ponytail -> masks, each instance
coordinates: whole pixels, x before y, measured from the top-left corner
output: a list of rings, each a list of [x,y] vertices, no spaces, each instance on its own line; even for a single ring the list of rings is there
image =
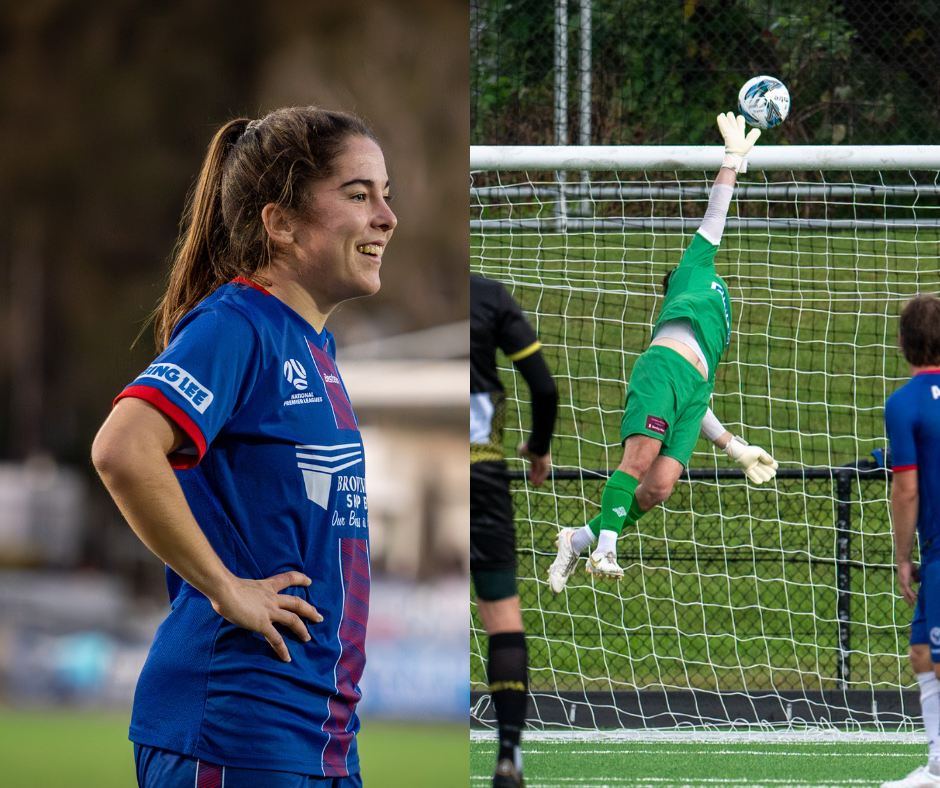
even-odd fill
[[[241,118],[229,122],[218,131],[211,142],[197,182],[186,207],[183,223],[184,229],[176,247],[167,290],[154,316],[156,345],[159,352],[165,349],[178,322],[194,307],[218,287],[233,278],[228,250],[228,234],[223,223],[221,191],[224,160],[232,147],[248,126],[249,119]]]

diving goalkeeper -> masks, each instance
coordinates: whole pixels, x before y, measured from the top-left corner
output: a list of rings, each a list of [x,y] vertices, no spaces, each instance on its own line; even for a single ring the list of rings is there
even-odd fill
[[[757,128],[745,136],[745,120],[729,112],[716,120],[725,142],[725,156],[711,191],[708,206],[701,225],[679,263],[664,279],[664,302],[648,348],[636,361],[629,381],[621,427],[624,458],[603,489],[600,514],[584,527],[560,529],[557,556],[549,571],[550,587],[559,594],[575,569],[580,552],[597,541],[587,566],[595,576],[620,578],[624,575],[616,557],[616,540],[623,527],[637,522],[644,513],[667,499],[692,454],[700,432],[736,461],[756,485],[773,478],[778,465],[768,453],[727,432],[709,408],[716,368],[731,337],[731,303],[725,283],[716,273],[714,259],[719,245],[738,172],[746,172],[746,157],[760,134]]]

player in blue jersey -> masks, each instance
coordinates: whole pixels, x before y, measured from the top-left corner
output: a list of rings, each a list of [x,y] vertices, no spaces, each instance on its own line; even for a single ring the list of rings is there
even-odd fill
[[[920,767],[903,779],[883,783],[881,788],[921,788],[940,785],[940,393],[940,299],[932,295],[920,295],[911,300],[902,311],[899,323],[899,346],[910,366],[911,380],[890,396],[885,407],[885,423],[890,444],[893,473],[891,503],[899,588],[904,599],[915,608],[911,631],[909,656],[920,687],[920,700],[928,741],[928,765]],[[919,534],[920,560],[919,572],[911,561],[915,531]],[[911,587],[915,582],[921,583],[916,593]]]
[[[333,309],[345,300],[377,292],[382,255],[398,221],[388,206],[388,178],[381,149],[356,117],[309,107],[277,110],[260,120],[237,119],[224,126],[212,141],[187,213],[187,223],[155,325],[160,355],[118,397],[93,446],[93,461],[108,489],[139,538],[166,563],[171,612],[160,627],[138,683],[130,730],[141,788],[220,786],[227,788],[355,788],[361,785],[356,739],[370,579],[367,499],[361,435],[335,363],[335,342],[323,325]]]

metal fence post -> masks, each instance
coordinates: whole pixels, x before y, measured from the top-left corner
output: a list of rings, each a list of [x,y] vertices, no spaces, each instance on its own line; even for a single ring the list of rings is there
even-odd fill
[[[850,627],[850,566],[851,514],[852,470],[840,469],[835,472],[837,507],[836,558],[837,612],[839,628],[838,676],[841,690],[848,689],[850,681],[851,634]]]
[[[555,0],[555,36],[554,43],[555,65],[554,115],[555,145],[564,146],[568,144],[568,0]],[[566,190],[567,172],[559,169],[555,174],[558,192],[558,202],[555,208],[556,224],[557,231],[564,232],[567,213],[566,198]]]

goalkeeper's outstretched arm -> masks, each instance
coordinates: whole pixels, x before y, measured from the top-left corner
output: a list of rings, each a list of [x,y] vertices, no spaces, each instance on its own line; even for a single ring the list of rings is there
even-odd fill
[[[779,465],[766,451],[759,447],[750,445],[740,437],[735,436],[722,425],[709,407],[702,422],[701,434],[738,463],[748,478],[754,483],[758,485],[773,478]]]
[[[746,157],[760,135],[760,129],[754,129],[745,136],[745,122],[743,116],[735,117],[732,112],[718,116],[717,122],[725,143],[725,154],[721,168],[713,184],[707,209],[698,233],[715,246],[720,243],[738,172],[746,172]]]

